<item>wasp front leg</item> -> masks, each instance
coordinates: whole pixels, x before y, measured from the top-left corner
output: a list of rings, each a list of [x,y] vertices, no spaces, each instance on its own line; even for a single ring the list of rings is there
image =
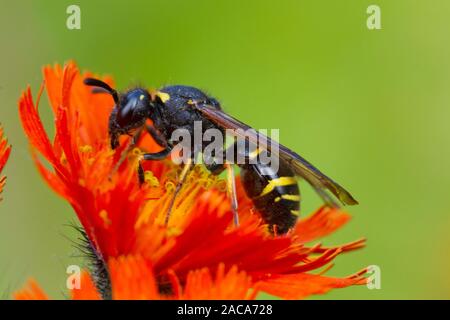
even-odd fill
[[[112,179],[112,175],[118,170],[120,166],[125,160],[127,156],[134,146],[137,144],[142,132],[142,128],[136,131],[136,132],[128,142],[124,152],[122,152],[119,159],[112,170],[109,176],[110,181]],[[118,139],[116,142],[117,137],[114,135],[113,136],[111,144],[113,150],[119,146]],[[138,174],[140,175],[139,168],[138,170]]]
[[[145,181],[145,173],[142,164],[143,161],[154,160],[162,160],[166,158],[171,152],[173,148],[171,147],[173,146],[169,145],[166,148],[161,151],[154,153],[148,153],[142,154],[138,164],[138,173],[139,183],[142,185]]]
[[[172,146],[158,130],[152,126],[148,125],[144,125],[146,130],[159,146],[164,147],[163,150],[156,153],[146,153],[142,155],[138,163],[138,178],[141,185],[145,182],[145,173],[142,165],[142,161],[149,160],[163,160],[169,155],[172,150]],[[137,140],[133,141],[137,144]],[[139,138],[138,135],[137,139]]]
[[[167,147],[168,145],[168,143],[164,136],[154,127],[149,125],[146,125],[146,130],[151,136],[159,146],[163,147]]]

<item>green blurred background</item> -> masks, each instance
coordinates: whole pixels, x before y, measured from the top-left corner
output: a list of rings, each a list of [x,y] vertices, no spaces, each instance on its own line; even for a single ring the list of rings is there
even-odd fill
[[[281,128],[280,141],[297,151],[349,189],[360,202],[360,206],[348,208],[354,218],[345,228],[325,240],[325,244],[339,244],[364,236],[369,239],[366,249],[339,257],[329,275],[345,276],[373,263],[381,267],[381,290],[370,290],[363,286],[339,290],[313,299],[391,299],[450,298],[449,215],[450,165],[450,44],[448,40],[450,1],[409,0],[249,1],[226,0],[116,1],[109,0],[73,1],[0,1],[0,119],[13,146],[13,153],[5,171],[8,179],[0,207],[0,293],[6,298],[30,276],[35,277],[53,298],[63,298],[67,264],[80,263],[70,241],[77,235],[65,224],[76,219],[71,208],[44,184],[33,165],[18,116],[17,101],[21,91],[30,83],[35,93],[40,84],[42,65],[75,59],[81,68],[114,75],[119,89],[136,82],[151,86],[180,83],[200,87],[219,98],[228,112],[257,128]],[[366,8],[373,3],[382,7],[382,30],[368,30]],[[66,9],[71,3],[81,6],[81,30],[68,30]],[[320,200],[305,186],[305,213],[318,206]],[[40,109],[50,129],[52,118],[45,102]]]

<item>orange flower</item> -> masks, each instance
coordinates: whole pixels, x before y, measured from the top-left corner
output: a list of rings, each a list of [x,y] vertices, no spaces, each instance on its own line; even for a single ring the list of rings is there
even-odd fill
[[[112,285],[112,300],[136,300],[185,299],[199,300],[204,299],[248,299],[254,297],[254,293],[251,289],[251,278],[243,271],[239,272],[235,266],[225,272],[225,265],[220,263],[214,278],[207,268],[190,272],[187,277],[185,286],[181,286],[176,276],[172,274],[173,293],[169,294],[161,294],[159,286],[148,261],[140,256],[122,256],[110,259],[109,269]],[[71,299],[76,300],[98,300],[102,299],[91,277],[87,272],[83,272],[80,279],[80,288],[71,290]],[[19,300],[48,300],[47,296],[34,281],[30,280],[26,288],[16,293],[15,298]]]
[[[8,160],[11,151],[11,147],[8,143],[6,139],[3,134],[3,129],[4,128],[0,127],[0,173],[2,172]],[[4,176],[0,178],[0,194],[2,193],[4,185],[5,185],[6,181],[6,177]]]
[[[81,81],[92,74],[80,74],[73,62],[64,67],[44,68],[45,85],[55,116],[55,137],[52,143],[46,134],[38,113],[38,102],[44,87],[40,91],[35,103],[29,87],[23,94],[18,105],[23,126],[32,148],[35,162],[41,174],[53,190],[63,197],[73,206],[82,226],[81,231],[85,236],[84,249],[91,259],[91,273],[82,273],[82,288],[71,291],[74,299],[108,298],[119,299],[235,299],[254,298],[258,292],[266,292],[283,298],[296,299],[342,287],[365,283],[364,270],[346,278],[323,277],[323,271],[315,274],[309,273],[323,267],[328,270],[331,262],[338,254],[364,246],[364,240],[330,248],[317,244],[308,247],[307,242],[313,241],[334,231],[349,220],[349,215],[338,210],[324,207],[309,217],[300,220],[295,228],[286,235],[274,237],[267,232],[267,228],[253,211],[252,205],[239,183],[237,188],[239,201],[240,227],[233,227],[230,205],[225,192],[225,182],[197,165],[191,173],[176,200],[168,227],[164,225],[164,215],[171,199],[179,169],[168,161],[149,161],[144,164],[146,183],[140,188],[136,174],[137,163],[142,152],[156,152],[159,148],[148,135],[142,137],[134,149],[129,150],[129,139],[123,138],[117,151],[110,150],[107,127],[108,117],[114,103],[109,95],[93,94]],[[29,286],[16,294],[16,298],[43,298],[43,293],[32,281]],[[54,170],[49,170],[42,162],[42,156]],[[112,79],[104,78],[110,85]]]

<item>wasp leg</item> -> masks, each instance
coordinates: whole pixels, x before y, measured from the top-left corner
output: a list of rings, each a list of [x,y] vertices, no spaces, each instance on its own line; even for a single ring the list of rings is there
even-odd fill
[[[157,144],[165,148],[165,149],[159,152],[155,153],[151,153],[143,154],[141,159],[139,160],[138,167],[138,174],[139,182],[142,186],[145,180],[145,175],[144,170],[142,166],[142,161],[147,160],[161,160],[167,157],[170,153],[172,149],[171,145],[169,145],[163,136],[153,127],[149,125],[145,126],[146,131],[150,134]],[[135,145],[138,141],[142,131],[142,129],[140,129],[137,134],[133,136],[132,145]]]
[[[213,161],[204,161],[208,164],[205,165],[207,169],[214,175],[218,175],[222,173],[226,168],[227,172],[227,193],[231,201],[231,207],[233,212],[233,216],[234,224],[237,228],[239,226],[238,203],[237,199],[235,179],[234,168],[233,164],[225,161],[228,159],[227,154],[231,153],[236,151],[237,145],[238,144],[234,143],[226,149],[224,153],[222,150],[223,156],[222,163],[217,162]],[[204,160],[211,160],[211,155]]]
[[[142,129],[140,129],[133,135],[131,140],[129,141],[127,146],[122,153],[118,161],[113,168],[110,174],[109,173],[109,177],[110,181],[112,179],[112,175],[116,172],[122,163],[123,163],[127,156],[129,152],[137,143],[141,135],[142,131]]]
[[[153,160],[162,160],[166,158],[170,153],[172,151],[172,147],[168,146],[167,148],[161,151],[154,153],[147,153],[143,154],[138,164],[138,173],[139,183],[142,185],[144,183],[145,179],[144,171],[142,165],[142,161]]]
[[[232,206],[234,224],[237,228],[239,225],[238,204],[235,180],[236,178],[234,172],[234,168],[233,164],[226,163],[225,166],[227,170],[227,188],[228,194],[231,200],[231,208]]]
[[[131,146],[135,146],[139,141],[139,139],[141,136],[143,130],[141,127],[132,137],[131,142]]]
[[[166,140],[158,130],[152,126],[148,125],[146,125],[146,130],[152,137],[159,146],[163,147],[167,147],[168,145],[167,141]]]
[[[143,169],[142,165],[142,161],[141,159],[138,163],[138,174],[139,184],[142,185],[144,183],[145,179],[144,169]]]
[[[205,167],[214,175],[218,175],[222,173],[226,168],[226,163],[229,162],[235,161],[236,159],[235,153],[237,149],[237,143],[235,142],[229,146],[226,150],[220,149],[218,152],[222,157],[221,161],[217,161],[214,155],[203,155],[204,159]]]
[[[226,169],[225,164],[221,163],[214,163],[216,162],[208,164],[205,163],[205,166],[208,171],[212,174],[215,175],[219,175]]]
[[[173,195],[166,213],[165,221],[165,225],[169,225],[168,224],[170,217],[175,201],[175,200],[183,185],[184,181],[185,181],[188,174],[192,168],[194,162],[192,158],[190,158],[186,162],[178,179],[176,187]]]
[[[146,153],[142,155],[142,159],[145,160],[162,160],[166,158],[170,153],[172,151],[172,147],[168,147],[163,150],[155,153]]]

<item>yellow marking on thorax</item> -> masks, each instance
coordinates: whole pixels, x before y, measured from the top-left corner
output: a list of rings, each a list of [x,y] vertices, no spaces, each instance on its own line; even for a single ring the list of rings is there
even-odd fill
[[[154,94],[159,97],[163,103],[168,102],[166,101],[170,100],[170,95],[164,92],[158,91]]]
[[[299,210],[291,210],[290,212],[294,215],[299,216]]]
[[[264,188],[259,197],[263,196],[269,193],[275,189],[275,187],[280,187],[289,185],[293,185],[297,183],[296,179],[293,177],[281,177],[269,181],[269,182]]]
[[[274,202],[278,202],[282,200],[283,199],[293,201],[300,201],[300,197],[299,195],[295,195],[286,194],[279,196],[274,199]]]

